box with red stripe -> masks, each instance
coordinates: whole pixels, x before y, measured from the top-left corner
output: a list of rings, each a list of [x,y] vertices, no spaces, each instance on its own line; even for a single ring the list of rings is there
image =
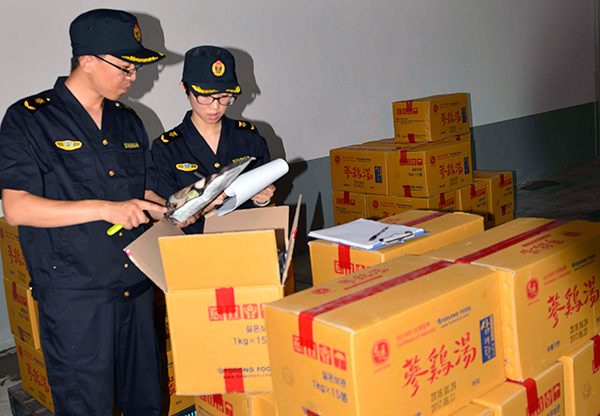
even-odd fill
[[[395,102],[392,105],[394,123],[395,139],[398,142],[414,143],[419,142],[428,142],[443,139],[453,135],[469,132],[470,126],[468,99],[467,93],[456,93],[452,94],[446,94]]]
[[[565,398],[565,416],[597,416],[600,411],[600,335],[596,334],[585,344],[581,347],[560,358],[564,366]]]
[[[195,400],[197,415],[224,416],[276,416],[278,415],[273,392],[265,393],[235,393],[212,395],[196,396]]]
[[[429,197],[413,197],[391,196],[367,195],[367,200],[368,214],[367,218],[377,220],[385,218],[411,210],[417,210],[421,209],[451,212],[455,210],[455,191],[451,190],[440,194]]]
[[[563,380],[563,366],[561,362],[556,362],[546,369],[523,382],[508,381],[496,388],[476,399],[472,402],[494,409],[494,416],[509,416],[522,415],[551,416],[565,415],[565,388]]]
[[[39,330],[39,315],[37,302],[33,298],[32,291],[11,280],[4,278],[4,287],[8,314],[11,332],[17,338],[31,347],[40,350],[41,348]]]
[[[30,281],[28,270],[21,247],[18,232],[18,227],[9,225],[4,217],[0,217],[0,251],[2,259],[2,264],[4,277],[9,279],[19,284],[24,287],[28,288]]]
[[[401,243],[395,244],[375,250],[364,250],[322,240],[314,240],[309,243],[312,276],[314,285],[318,285],[392,259],[405,254],[420,255],[471,236],[478,233],[483,232],[483,217],[464,213],[452,213],[423,210],[411,210],[381,220],[381,222],[422,228],[430,233],[429,234]]]
[[[430,143],[422,143],[409,148],[398,150],[389,154],[388,160],[390,180],[389,185],[389,195],[395,195],[409,197],[428,197],[459,188],[473,183],[472,161],[471,154],[471,141],[466,139],[471,135],[463,135],[456,139],[443,140]]]
[[[395,259],[287,297],[264,306],[275,396],[279,412],[287,416],[319,415],[448,415],[466,405],[472,400],[504,382],[503,346],[501,334],[500,275],[492,269],[413,256],[402,256]]]
[[[478,181],[474,179],[475,183],[459,188],[456,192],[456,203],[455,210],[458,211],[472,213],[483,216],[487,220],[488,215],[487,202],[486,185],[484,181]]]
[[[514,205],[513,176],[511,171],[473,171],[473,179],[476,181],[484,181],[486,185],[487,204],[488,214],[488,219],[492,221],[514,212]]]
[[[391,167],[389,159],[391,155],[403,146],[383,146],[353,145],[330,150],[330,165],[332,186],[332,190],[385,195],[390,194]],[[414,145],[405,145],[408,149]]]
[[[368,218],[367,213],[367,194],[343,191],[332,191],[333,210],[334,222],[335,225],[341,225],[355,220],[361,218]]]
[[[560,357],[586,343],[591,335],[600,332],[600,224],[581,221],[571,222],[530,218],[520,218],[426,254],[432,258],[489,267],[500,271],[503,280],[502,305],[502,324],[505,344],[506,374],[511,380],[523,381],[545,369]]]
[[[206,220],[204,234],[187,236],[175,226],[161,220],[126,248],[126,252],[134,263],[165,292],[170,341],[173,359],[176,395],[200,395],[239,392],[255,392],[272,391],[272,386],[263,309],[265,304],[283,297],[289,264],[280,268],[279,253],[283,253],[290,257],[296,228],[290,236],[288,205],[235,211],[223,217],[213,216]]]

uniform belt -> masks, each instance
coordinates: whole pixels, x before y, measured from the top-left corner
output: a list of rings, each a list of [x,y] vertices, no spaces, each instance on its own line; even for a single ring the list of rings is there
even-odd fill
[[[149,279],[145,279],[135,284],[123,288],[122,292],[122,296],[128,300],[134,299],[146,292],[151,286],[151,282]]]

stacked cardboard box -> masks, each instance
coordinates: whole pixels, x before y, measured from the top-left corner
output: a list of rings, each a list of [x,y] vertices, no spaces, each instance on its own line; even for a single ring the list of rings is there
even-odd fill
[[[512,172],[508,171],[474,171],[473,177],[475,181],[481,181],[485,183],[486,205],[487,210],[486,223],[486,229],[505,223],[514,219],[514,185]]]
[[[195,400],[197,416],[276,416],[278,415],[273,392],[267,392],[265,393],[253,393],[249,394],[243,393],[236,393],[196,396]]]
[[[279,260],[293,245],[293,239],[289,239],[289,206],[235,211],[223,217],[214,216],[206,220],[204,235],[184,235],[182,230],[162,220],[126,248],[133,262],[152,279],[165,294],[177,394],[194,396],[233,393],[255,393],[272,391],[271,370],[268,356],[263,307],[267,303],[282,298],[286,289],[285,284],[289,263],[281,264]]]
[[[462,213],[452,213],[421,210],[411,210],[381,220],[380,222],[425,228],[430,234],[399,244],[395,244],[375,250],[364,250],[322,240],[316,240],[309,242],[309,246],[313,285],[321,284],[406,254],[420,255],[467,237],[483,232],[483,217]]]
[[[15,340],[23,389],[49,410],[54,411],[51,393],[47,378],[46,368],[40,342],[37,302],[33,298],[29,285],[30,278],[20,245],[18,231],[18,227],[10,226],[3,216],[0,220],[0,247],[4,277],[4,287],[11,330]]]
[[[334,207],[334,223],[338,225],[359,218],[381,218],[411,209],[429,209],[453,211],[455,207],[455,190],[473,183],[472,172],[470,128],[467,94],[460,93],[403,102],[393,102],[395,138],[372,141],[330,150],[330,161]]]

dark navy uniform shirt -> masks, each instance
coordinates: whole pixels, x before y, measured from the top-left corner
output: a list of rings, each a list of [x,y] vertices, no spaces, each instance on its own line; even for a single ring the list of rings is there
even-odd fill
[[[143,199],[145,190],[156,190],[156,172],[152,163],[147,135],[140,119],[130,108],[118,102],[104,100],[102,131],[64,84],[65,78],[59,78],[52,89],[13,104],[7,111],[0,128],[0,189],[24,190],[34,195],[57,200],[74,200],[95,199],[119,201],[135,198]],[[38,285],[67,289],[116,289],[142,281],[146,277],[129,260],[122,249],[143,232],[144,226],[109,237],[105,232],[112,225],[102,220],[73,226],[51,228],[19,227],[20,241],[34,287]]]
[[[245,121],[233,120],[223,115],[219,142],[216,155],[198,131],[191,119],[192,111],[190,110],[180,125],[157,138],[152,145],[152,155],[158,171],[158,194],[165,198],[199,180],[194,171],[203,176],[208,176],[218,172],[224,167],[236,161],[250,157],[256,158],[245,171],[253,169],[270,161],[270,155],[266,141],[258,132],[252,123]],[[201,233],[203,229],[203,219],[197,223],[182,229],[187,233]],[[245,209],[253,207],[252,201],[248,201],[237,209]]]

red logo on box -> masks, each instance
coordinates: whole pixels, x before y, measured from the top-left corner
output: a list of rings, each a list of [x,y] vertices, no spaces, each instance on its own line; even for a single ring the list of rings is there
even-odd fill
[[[347,370],[346,354],[344,352],[334,349],[333,352],[334,362],[334,366],[339,369],[343,370]]]
[[[313,294],[319,295],[320,294],[324,294],[330,292],[330,289],[326,288],[318,288],[320,289],[316,289],[311,292]]]
[[[372,357],[373,361],[376,365],[380,365],[384,363],[389,360],[390,354],[390,345],[388,339],[384,339],[377,341],[374,345],[372,349]]]
[[[319,345],[319,355],[320,361],[331,366],[332,362],[331,348],[327,346],[320,344]]]
[[[430,159],[430,164],[434,165],[436,163],[436,159],[435,156],[431,156]]]
[[[334,159],[336,161],[334,162],[339,164],[341,159],[340,160],[340,156],[338,155],[336,155]]]
[[[560,234],[563,235],[567,237],[577,237],[581,235],[581,233],[573,231],[566,231],[568,232],[564,232]]]
[[[436,113],[438,112],[438,105],[436,104],[435,103],[433,109],[435,114]]]
[[[243,315],[243,319],[258,319],[258,308],[256,304],[246,304],[242,306]]]
[[[377,200],[374,200],[372,204],[374,208],[378,208],[379,204]]]
[[[538,296],[539,290],[539,284],[538,280],[536,278],[532,279],[528,282],[526,287],[527,291],[527,296],[529,299],[533,299]]]

